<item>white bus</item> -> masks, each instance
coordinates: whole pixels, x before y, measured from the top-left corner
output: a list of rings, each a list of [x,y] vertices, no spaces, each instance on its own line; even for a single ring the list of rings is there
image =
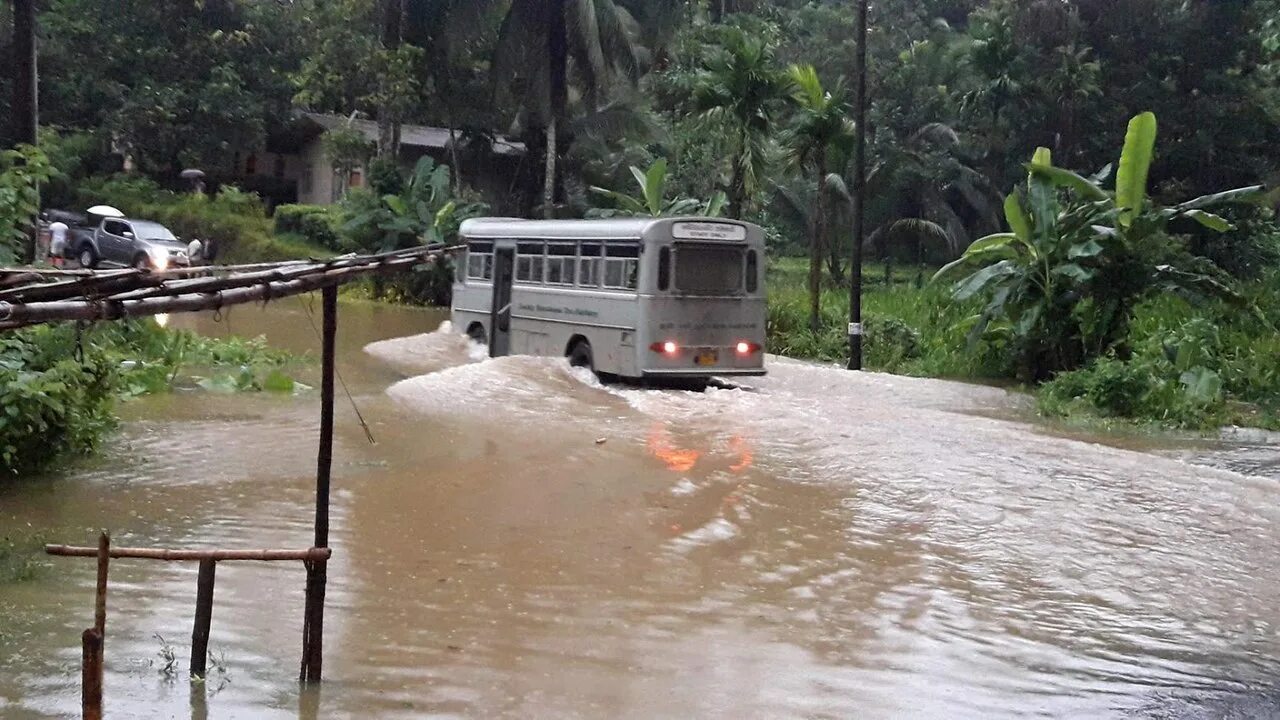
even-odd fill
[[[573,365],[588,367],[599,375],[633,379],[705,380],[719,376],[763,375],[766,321],[763,233],[759,227],[743,222],[702,218],[640,218],[601,220],[472,219],[462,223],[461,234],[468,250],[457,266],[452,305],[452,325],[488,347],[492,357],[516,354],[568,357]]]

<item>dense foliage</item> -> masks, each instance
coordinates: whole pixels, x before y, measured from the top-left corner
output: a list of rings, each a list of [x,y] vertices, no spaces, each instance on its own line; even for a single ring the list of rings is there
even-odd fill
[[[44,326],[0,336],[0,481],[38,473],[70,457],[95,451],[115,422],[112,408],[119,399],[166,391],[178,385],[215,392],[258,390],[294,391],[294,381],[282,371],[289,356],[267,348],[261,340],[208,339],[189,332],[165,330],[152,321],[131,321],[81,330],[73,325]]]
[[[366,165],[370,189],[353,189],[337,210],[286,208],[274,224],[236,192],[203,199],[159,195],[133,205],[194,234],[225,238],[231,256],[274,257],[326,249],[371,251],[444,238],[478,207],[459,148],[500,133],[516,136],[528,150],[510,190],[523,215],[587,216],[720,210],[765,226],[774,255],[807,255],[807,274],[778,273],[770,319],[774,348],[819,358],[839,354],[847,299],[851,172],[848,75],[855,66],[854,15],[848,0],[209,0],[197,3],[98,3],[87,0],[50,0],[41,11],[42,116],[62,131],[47,142],[54,170],[48,194],[76,199],[95,186],[128,205],[130,181],[84,182],[117,169],[118,150],[127,150],[161,187],[175,186],[177,170],[193,162],[216,172],[238,152],[260,149],[296,108],[377,119],[378,143],[339,128],[326,140],[336,171]],[[1275,192],[1209,214],[1196,198],[1280,180],[1280,0],[880,0],[870,4],[867,251],[883,278],[868,298],[869,344],[880,367],[954,375],[1018,376],[1033,382],[1094,374],[1103,386],[1134,389],[1122,373],[1142,374],[1145,401],[1114,404],[1088,382],[1054,380],[1056,408],[1089,405],[1147,417],[1179,386],[1196,396],[1256,400],[1269,382],[1209,360],[1163,364],[1155,338],[1183,331],[1143,315],[1154,300],[1176,290],[1191,301],[1185,323],[1236,307],[1234,330],[1205,345],[1230,355],[1274,331],[1256,294],[1280,263]],[[452,168],[400,173],[392,159],[402,121],[456,128]],[[972,274],[957,297],[941,284],[913,289],[892,281],[895,265],[910,264],[919,287],[930,269],[958,259],[967,249]],[[1115,167],[1127,121],[1159,117],[1160,143]],[[440,301],[448,294],[443,266],[419,288],[391,294]],[[0,86],[0,118],[11,95]],[[0,67],[9,44],[0,32]]]

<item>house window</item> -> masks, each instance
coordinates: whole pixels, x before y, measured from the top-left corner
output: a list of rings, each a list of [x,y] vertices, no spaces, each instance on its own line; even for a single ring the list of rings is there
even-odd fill
[[[286,161],[284,155],[277,155],[275,160],[274,171],[275,178],[283,178],[286,170]]]
[[[245,165],[245,174],[251,176],[257,173],[257,158],[256,154],[251,154],[247,159]]]

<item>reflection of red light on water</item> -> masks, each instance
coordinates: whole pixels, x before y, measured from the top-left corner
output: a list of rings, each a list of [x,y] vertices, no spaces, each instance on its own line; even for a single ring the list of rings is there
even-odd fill
[[[652,455],[665,463],[669,469],[675,472],[686,472],[695,467],[702,454],[699,450],[675,448],[669,440],[669,432],[660,424],[655,424],[649,434],[647,442],[648,450]]]
[[[675,472],[686,472],[695,467],[702,454],[699,450],[678,448],[673,445],[670,440],[670,434],[664,425],[655,422],[649,434],[647,444],[649,452],[654,456],[666,464],[669,469]]]
[[[671,434],[666,425],[659,422],[653,424],[647,438],[647,449],[650,454],[665,464],[670,471],[683,473],[692,470],[702,459],[704,451],[697,449],[676,447],[671,440]],[[730,455],[736,457],[736,461],[728,467],[734,473],[741,473],[752,467],[754,462],[753,450],[749,442],[741,436],[730,437],[727,450]]]
[[[731,472],[740,473],[750,468],[753,463],[753,453],[749,444],[740,436],[734,436],[730,441],[730,450],[739,456],[740,461],[730,466]]]

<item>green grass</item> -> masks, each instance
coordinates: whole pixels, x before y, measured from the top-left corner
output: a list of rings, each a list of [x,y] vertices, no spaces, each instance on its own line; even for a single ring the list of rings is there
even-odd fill
[[[926,272],[924,287],[916,287],[917,269],[899,269],[887,285],[881,264],[864,267],[863,308],[865,365],[870,369],[919,376],[962,378],[999,378],[1007,373],[993,349],[982,342],[970,348],[964,328],[966,319],[977,313],[977,306],[952,302],[949,288],[928,284],[930,272]],[[824,271],[819,331],[809,329],[809,300],[807,286],[807,259],[784,257],[771,259],[768,274],[768,351],[795,358],[841,362],[848,357],[849,288],[833,286]]]

